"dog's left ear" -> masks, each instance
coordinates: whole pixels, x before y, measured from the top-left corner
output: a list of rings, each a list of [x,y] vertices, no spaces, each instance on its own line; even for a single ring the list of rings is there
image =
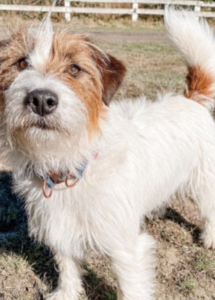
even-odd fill
[[[102,87],[103,85],[102,98],[103,102],[108,106],[112,98],[116,92],[122,82],[126,72],[126,69],[124,65],[121,61],[110,55],[102,53],[96,49],[92,49],[94,50],[95,57],[93,54],[95,61],[96,59],[97,66],[100,71],[101,77]]]
[[[121,84],[125,75],[126,71],[126,69],[123,63],[114,57],[110,55],[107,55],[106,65],[100,66],[101,68],[101,78],[103,86],[103,93],[102,98],[103,102],[108,106],[112,98]]]

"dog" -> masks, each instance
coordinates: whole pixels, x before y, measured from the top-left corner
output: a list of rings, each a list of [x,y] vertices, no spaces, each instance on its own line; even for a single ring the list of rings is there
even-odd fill
[[[13,167],[14,189],[20,196],[25,198],[25,206],[28,217],[29,234],[40,242],[44,243],[53,251],[59,270],[59,281],[57,289],[47,297],[51,300],[76,300],[82,292],[81,271],[81,264],[88,249],[98,251],[110,259],[117,278],[117,300],[154,300],[155,285],[154,281],[155,249],[155,240],[146,232],[141,232],[140,226],[152,211],[158,211],[171,200],[176,193],[191,196],[198,205],[205,222],[205,226],[202,236],[205,248],[215,248],[215,124],[210,112],[214,108],[215,80],[215,38],[212,30],[204,20],[200,20],[190,12],[179,11],[169,8],[165,14],[165,25],[169,38],[182,55],[188,68],[186,95],[168,93],[158,97],[157,101],[152,102],[143,97],[134,100],[126,99],[116,102],[111,100],[122,81],[126,71],[124,64],[117,59],[105,53],[93,44],[87,37],[63,31],[53,32],[49,18],[43,21],[38,29],[23,29],[13,33],[8,39],[0,41],[0,80],[1,160],[8,160]]]

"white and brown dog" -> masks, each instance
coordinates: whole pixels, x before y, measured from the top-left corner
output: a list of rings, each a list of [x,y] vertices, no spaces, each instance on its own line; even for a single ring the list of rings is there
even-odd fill
[[[53,300],[77,300],[82,290],[80,265],[88,248],[99,251],[110,258],[117,276],[118,288],[118,300],[152,300],[154,291],[154,239],[145,232],[140,232],[140,225],[148,214],[158,209],[168,202],[175,193],[188,194],[196,201],[205,220],[203,238],[205,246],[215,248],[215,123],[209,111],[214,106],[215,82],[215,38],[212,31],[207,24],[190,13],[167,10],[165,19],[168,35],[184,57],[188,67],[186,96],[170,94],[163,95],[155,102],[148,101],[143,97],[133,100],[128,99],[117,102],[110,103],[112,97],[119,86],[125,74],[125,68],[120,61],[104,53],[83,36],[71,34],[67,32],[53,32],[49,20],[44,21],[38,30],[20,30],[8,39],[0,42],[0,95],[1,143],[2,151],[13,164],[15,189],[25,200],[30,235],[49,246],[55,255],[60,271],[58,289],[48,297]]]

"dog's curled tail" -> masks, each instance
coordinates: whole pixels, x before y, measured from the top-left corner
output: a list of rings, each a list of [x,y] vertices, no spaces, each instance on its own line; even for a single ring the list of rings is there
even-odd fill
[[[172,42],[184,58],[188,68],[187,81],[187,87],[185,93],[186,97],[191,99],[201,104],[211,110],[214,108],[215,82],[215,39],[213,30],[209,26],[206,21],[197,17],[194,12],[188,11],[178,10],[168,7],[165,11],[165,25],[167,32],[167,34]]]

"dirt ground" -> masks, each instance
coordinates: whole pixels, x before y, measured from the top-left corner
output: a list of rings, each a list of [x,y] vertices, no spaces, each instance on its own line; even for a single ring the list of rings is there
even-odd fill
[[[157,255],[156,300],[215,300],[215,251],[204,249],[200,238],[203,222],[195,205],[188,199],[183,203],[176,198],[168,208],[163,219],[147,220],[146,229],[152,234],[157,241]],[[27,235],[26,217],[23,207],[23,202],[11,193],[11,178],[9,173],[2,172],[0,176],[0,300],[37,300],[46,299],[46,293],[56,286],[57,278],[57,272],[52,255],[47,248],[30,240]],[[128,74],[122,87],[116,96],[116,100],[125,97],[135,97],[143,93],[154,100],[157,92],[162,92],[166,90],[170,90],[183,93],[185,69],[180,58],[169,45],[164,33],[160,30],[150,29],[139,31],[118,30],[114,31],[97,29],[89,32],[102,48],[120,58],[127,64]],[[88,272],[84,277],[84,284],[88,298],[94,300],[116,300],[116,280],[108,260],[92,252],[86,260],[85,268]],[[0,27],[0,36],[4,36],[4,29]],[[2,165],[2,171],[6,168]]]
[[[90,29],[87,33],[90,33],[91,36],[96,40],[104,41],[109,42],[130,43],[149,42],[165,42],[167,41],[167,37],[166,37],[164,32],[158,31],[140,31],[114,30],[115,31],[107,30],[100,30]],[[0,39],[1,39],[5,37],[5,32],[6,28],[4,27],[0,27]],[[72,30],[70,31],[75,33],[79,32],[82,33],[86,33],[86,32],[86,29],[79,29],[77,30]]]
[[[155,43],[162,42],[167,42],[167,38],[163,32],[157,32],[151,31],[139,32],[131,31],[133,32],[123,31],[116,31],[112,32],[106,31],[104,36],[104,31],[91,31],[92,35],[98,40],[112,43],[113,42],[126,43],[153,42],[157,42]]]

